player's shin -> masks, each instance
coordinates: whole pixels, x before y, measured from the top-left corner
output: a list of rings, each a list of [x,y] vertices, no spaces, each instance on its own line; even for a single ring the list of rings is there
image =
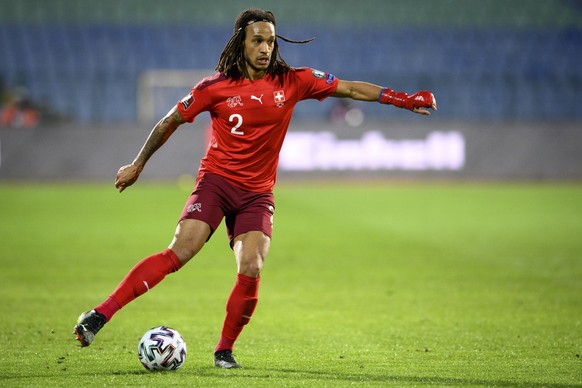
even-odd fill
[[[224,350],[232,350],[235,342],[245,326],[249,323],[254,312],[258,301],[258,292],[260,277],[250,277],[242,274],[238,274],[236,283],[228,299],[226,307],[226,315],[221,334],[220,340],[216,346],[215,351]]]
[[[114,314],[124,306],[139,296],[145,293],[163,280],[165,276],[180,269],[182,264],[174,252],[170,249],[167,249],[162,252],[155,254],[144,259],[134,266],[110,296],[101,304],[94,309],[104,315],[108,322]]]

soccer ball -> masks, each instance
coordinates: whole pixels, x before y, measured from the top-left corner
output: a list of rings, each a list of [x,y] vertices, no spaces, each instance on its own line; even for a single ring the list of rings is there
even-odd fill
[[[146,332],[141,339],[138,346],[138,353],[140,361],[145,368],[151,371],[166,371],[175,370],[181,367],[185,360],[187,351],[186,343],[178,331],[165,326],[161,326],[150,329]]]

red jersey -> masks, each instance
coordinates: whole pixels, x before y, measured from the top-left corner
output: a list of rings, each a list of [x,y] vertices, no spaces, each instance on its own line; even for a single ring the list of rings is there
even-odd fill
[[[286,73],[279,75],[267,75],[261,79],[253,81],[246,79],[233,80],[219,73],[204,79],[193,88],[190,94],[180,101],[176,107],[186,122],[193,122],[196,116],[203,111],[211,112],[212,132],[207,154],[202,159],[199,171],[199,178],[206,173],[213,173],[224,177],[238,187],[253,192],[272,192],[276,179],[276,173],[280,152],[291,118],[294,107],[300,100],[311,99],[324,100],[337,90],[338,79],[330,74],[308,68],[293,68]]]

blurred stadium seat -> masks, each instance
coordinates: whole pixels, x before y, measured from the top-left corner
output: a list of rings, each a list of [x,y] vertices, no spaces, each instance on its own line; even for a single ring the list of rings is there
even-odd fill
[[[451,119],[508,120],[580,120],[582,115],[578,102],[582,96],[582,9],[579,1],[554,1],[538,0],[500,1],[453,0],[434,2],[369,0],[364,2],[327,0],[316,2],[301,0],[277,3],[258,1],[257,6],[275,10],[279,23],[278,33],[294,38],[318,37],[313,43],[306,45],[281,44],[283,57],[293,66],[310,66],[334,73],[340,78],[365,80],[408,91],[424,88],[434,90],[439,102],[439,118]],[[206,1],[170,0],[166,2],[150,0],[105,1],[86,3],[69,0],[42,2],[30,0],[0,0],[0,77],[6,87],[26,86],[33,100],[64,116],[87,122],[136,121],[137,80],[142,72],[152,69],[212,69],[230,35],[234,16],[248,5],[242,0],[225,1],[223,8]],[[300,104],[296,112],[299,117],[322,118],[327,112],[319,106]],[[364,103],[361,107],[369,117],[389,114],[399,118],[406,116]],[[176,101],[167,101],[168,107]]]

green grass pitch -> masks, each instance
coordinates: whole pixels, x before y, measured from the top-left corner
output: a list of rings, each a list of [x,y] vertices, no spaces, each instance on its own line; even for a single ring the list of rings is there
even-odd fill
[[[233,284],[236,268],[222,225],[203,251],[188,265],[118,313],[89,348],[80,348],[70,332],[79,314],[99,303],[138,260],[167,247],[188,192],[175,185],[141,182],[120,195],[111,184],[1,184],[0,193],[0,386],[260,386],[264,387],[419,386],[460,386],[559,387],[582,386],[582,187],[578,184],[474,184],[329,182],[282,182],[276,191],[275,234],[263,273],[259,303],[255,316],[238,341],[235,353],[244,370],[219,370],[212,365],[212,353],[222,324],[226,299]],[[151,373],[142,368],[137,357],[137,342],[145,330],[164,323],[181,331],[188,345],[188,357],[182,369],[171,373]]]

